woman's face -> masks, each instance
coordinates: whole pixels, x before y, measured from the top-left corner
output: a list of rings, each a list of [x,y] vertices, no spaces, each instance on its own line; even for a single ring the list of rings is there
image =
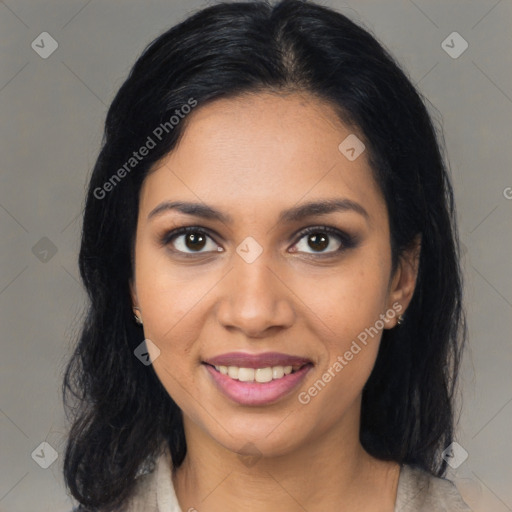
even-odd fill
[[[185,424],[195,427],[229,450],[238,451],[249,443],[265,454],[283,454],[345,424],[357,429],[361,393],[374,365],[383,328],[394,328],[399,312],[405,310],[414,286],[414,274],[403,268],[392,275],[389,225],[386,204],[373,178],[366,156],[350,128],[343,125],[329,106],[312,97],[295,93],[285,96],[261,94],[219,100],[194,111],[179,146],[146,178],[141,191],[135,251],[135,277],[132,287],[133,300],[144,322],[144,334],[160,351],[151,350],[154,369],[166,390],[183,411]],[[189,225],[191,232],[172,236],[171,232]],[[194,214],[189,207],[170,206],[175,202],[197,205]],[[338,208],[321,208],[328,202],[338,202]],[[320,203],[320,207],[305,208],[311,203]],[[217,362],[218,370],[205,362]]]

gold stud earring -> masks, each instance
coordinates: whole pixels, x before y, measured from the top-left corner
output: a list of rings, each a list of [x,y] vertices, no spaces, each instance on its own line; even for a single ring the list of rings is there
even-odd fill
[[[142,319],[141,319],[137,313],[134,313],[134,317],[135,321],[138,325],[143,325]],[[140,311],[140,309],[138,308],[134,308],[134,312],[136,311]]]

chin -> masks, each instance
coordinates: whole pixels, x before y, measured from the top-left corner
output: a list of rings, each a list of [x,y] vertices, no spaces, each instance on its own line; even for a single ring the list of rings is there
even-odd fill
[[[210,434],[214,440],[225,448],[241,456],[254,457],[275,457],[285,455],[306,442],[296,437],[297,432],[293,429],[295,435],[291,438],[288,424],[287,430],[276,428],[280,421],[264,422],[259,424],[250,418],[247,422],[242,422],[235,428],[231,423],[227,433],[221,426],[219,430]]]

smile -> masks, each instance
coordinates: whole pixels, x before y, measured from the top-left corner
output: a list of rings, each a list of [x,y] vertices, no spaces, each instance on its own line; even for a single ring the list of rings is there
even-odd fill
[[[294,373],[299,370],[302,366],[297,366],[295,367],[291,366],[277,366],[261,368],[251,368],[232,366],[214,366],[215,370],[224,375],[228,376],[232,379],[244,382],[253,382],[264,383],[280,379],[289,374]]]
[[[260,406],[274,403],[290,394],[293,390],[299,386],[313,366],[310,362],[297,367],[289,366],[276,366],[260,368],[253,368],[230,366],[216,366],[206,363],[201,364],[206,370],[211,380],[218,390],[226,397],[240,405],[255,406]]]

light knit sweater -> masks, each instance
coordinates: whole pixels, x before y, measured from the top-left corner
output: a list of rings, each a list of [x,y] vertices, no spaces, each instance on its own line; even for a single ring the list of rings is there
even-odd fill
[[[416,467],[408,465],[403,465],[400,472],[397,495],[394,512],[471,512],[471,509],[463,500],[454,484],[450,480],[435,477]],[[154,471],[140,475],[137,479],[136,492],[125,512],[188,512],[193,509],[182,511],[177,500],[171,476],[171,457],[167,447],[164,452],[158,459]]]

